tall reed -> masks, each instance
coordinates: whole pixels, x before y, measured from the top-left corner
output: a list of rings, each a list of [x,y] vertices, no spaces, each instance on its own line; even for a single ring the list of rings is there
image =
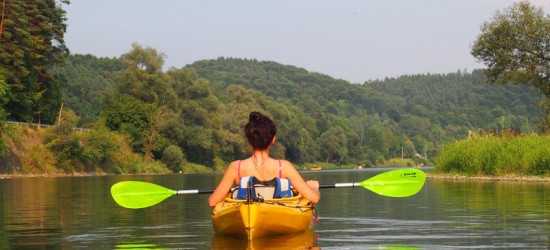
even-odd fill
[[[445,145],[436,158],[435,163],[436,166],[434,172],[463,174],[471,176],[476,175],[501,176],[509,175],[530,176],[550,176],[550,136],[534,135],[522,135],[514,137],[502,137],[488,136],[484,137],[470,138]]]

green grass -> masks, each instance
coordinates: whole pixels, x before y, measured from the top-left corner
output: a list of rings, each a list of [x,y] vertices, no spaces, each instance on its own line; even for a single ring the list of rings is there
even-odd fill
[[[352,164],[348,164],[338,165],[334,163],[318,162],[314,163],[305,163],[302,165],[298,165],[293,163],[294,167],[298,170],[309,170],[315,166],[315,165],[322,168],[322,170],[333,169],[352,169],[358,166]]]
[[[550,176],[550,136],[534,135],[524,135],[510,138],[504,137],[491,137],[471,138],[455,142],[444,146],[436,158],[434,172],[439,173],[449,173],[464,174],[470,176],[476,175],[499,176],[511,175],[530,176]]]
[[[185,174],[194,173],[204,173],[213,172],[213,169],[202,165],[188,162],[184,162],[182,165],[181,169],[182,169],[181,173],[187,173]]]
[[[398,158],[393,158],[386,161],[382,164],[379,164],[378,167],[403,167],[407,166],[410,167],[415,166],[416,163],[415,163],[413,159],[407,158],[402,158],[404,159]]]

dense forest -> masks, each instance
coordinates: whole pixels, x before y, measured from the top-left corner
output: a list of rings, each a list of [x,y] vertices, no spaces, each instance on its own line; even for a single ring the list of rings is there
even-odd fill
[[[110,131],[125,135],[133,151],[144,157],[166,163],[177,162],[170,167],[174,171],[180,171],[183,162],[190,162],[214,169],[221,168],[231,160],[247,156],[249,150],[242,136],[242,128],[250,111],[262,111],[274,118],[279,128],[278,142],[273,150],[276,157],[283,157],[298,164],[320,162],[373,166],[391,158],[414,158],[418,162],[429,163],[443,144],[467,137],[470,130],[497,131],[509,128],[526,133],[537,132],[537,120],[544,116],[537,105],[542,97],[535,89],[522,86],[496,86],[485,84],[481,71],[414,75],[355,84],[293,66],[273,62],[231,58],[199,61],[179,69],[173,68],[163,71],[163,55],[151,48],[134,45],[134,49],[119,58],[100,58],[89,55],[69,55],[65,64],[54,67],[51,72],[60,80],[65,110],[70,109],[80,118],[75,126],[93,128],[100,122]]]
[[[537,120],[542,119],[543,114],[537,106],[541,97],[534,89],[520,86],[493,86],[483,83],[483,76],[481,70],[475,70],[471,73],[458,71],[454,73],[429,75],[415,75],[367,82],[361,85],[353,84],[291,66],[286,66],[273,62],[261,62],[250,60],[220,58],[216,60],[200,61],[188,66],[196,71],[198,75],[209,80],[218,97],[222,97],[226,94],[222,90],[234,85],[256,90],[280,103],[295,106],[302,112],[297,114],[313,119],[315,123],[311,129],[306,128],[320,149],[327,154],[317,156],[315,160],[360,161],[367,160],[366,164],[375,164],[379,161],[393,157],[411,157],[417,154],[426,158],[433,157],[442,144],[467,136],[469,130],[497,131],[507,128],[529,133],[537,130]],[[327,144],[323,145],[322,138],[329,136],[332,143],[338,142],[338,134],[343,134],[342,145],[329,153]]]
[[[362,84],[354,84],[290,65],[252,59],[224,58],[198,61],[180,68],[164,68],[165,55],[153,48],[135,44],[131,50],[117,58],[100,58],[93,55],[71,54],[64,44],[65,14],[59,5],[69,1],[33,1],[5,2],[0,48],[0,173],[98,172],[119,173],[132,173],[178,171],[188,172],[191,167],[209,171],[223,169],[231,160],[248,157],[249,149],[242,135],[242,129],[251,111],[260,111],[273,118],[278,126],[277,142],[272,149],[273,156],[287,159],[299,165],[317,162],[338,165],[376,166],[391,158],[413,158],[416,162],[429,164],[444,144],[467,137],[474,130],[476,134],[497,133],[505,129],[526,133],[537,132],[538,122],[546,118],[538,105],[543,97],[535,88],[515,85],[487,85],[481,70],[461,71],[445,74],[421,74],[367,81]],[[12,126],[8,121],[55,125],[51,128],[37,130]],[[74,130],[75,126],[89,130]]]

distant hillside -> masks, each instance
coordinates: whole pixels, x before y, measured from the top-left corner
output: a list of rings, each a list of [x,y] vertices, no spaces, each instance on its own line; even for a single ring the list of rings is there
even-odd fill
[[[316,115],[326,114],[343,115],[353,115],[357,112],[390,116],[394,122],[401,122],[400,115],[411,115],[428,118],[433,123],[437,123],[444,127],[448,125],[465,126],[469,128],[498,129],[501,124],[502,117],[505,116],[505,125],[518,127],[527,133],[536,130],[536,122],[544,116],[538,105],[542,96],[533,88],[512,85],[496,86],[485,84],[481,70],[475,70],[471,73],[460,72],[445,74],[412,75],[367,82],[363,85],[358,85],[317,73],[311,73],[303,69],[292,66],[287,66],[272,62],[226,58],[220,58],[216,60],[199,61],[187,66],[197,71],[198,75],[209,80],[217,87],[222,89],[234,84],[257,90],[276,99],[288,99],[305,110],[307,114]],[[338,103],[345,103],[346,110],[338,109]]]
[[[420,114],[428,112],[433,114],[433,118],[443,125],[453,125],[468,126],[473,128],[496,129],[501,126],[502,116],[506,117],[504,122],[507,127],[511,126],[521,128],[525,133],[536,129],[536,121],[545,117],[538,105],[543,96],[534,88],[523,86],[509,85],[499,86],[489,85],[483,82],[483,76],[481,70],[475,70],[471,73],[463,73],[459,72],[447,74],[402,76],[402,77],[369,82],[370,86],[379,91],[390,95],[403,97],[410,108],[404,107],[404,111]],[[414,108],[420,109],[424,108],[427,110],[414,110]]]
[[[414,75],[367,82],[363,85],[351,84],[347,81],[337,80],[326,75],[311,73],[303,69],[274,62],[228,58],[199,61],[187,66],[195,70],[199,76],[208,79],[216,89],[220,90],[218,94],[223,96],[223,89],[231,85],[238,85],[256,90],[284,103],[291,103],[303,109],[305,113],[315,119],[320,133],[337,124],[356,132],[359,141],[358,146],[368,146],[369,134],[381,134],[386,141],[385,148],[390,156],[400,155],[401,148],[407,148],[407,140],[415,146],[408,146],[411,152],[416,151],[428,156],[433,154],[443,143],[467,136],[469,130],[498,130],[510,127],[526,132],[537,131],[537,121],[544,116],[538,106],[541,96],[535,89],[516,85],[496,86],[485,84],[480,70],[476,70],[471,73],[463,72],[429,75]],[[389,146],[397,140],[401,140],[400,145]]]
[[[367,82],[363,84],[354,84],[290,65],[283,65],[275,62],[228,58],[219,58],[215,60],[201,60],[180,69],[171,69],[166,72],[155,72],[158,83],[148,82],[156,90],[177,95],[182,109],[179,120],[184,121],[171,126],[162,134],[165,145],[173,144],[180,148],[188,161],[208,166],[247,155],[247,148],[240,136],[242,124],[250,111],[259,110],[275,118],[279,127],[278,146],[274,148],[274,154],[298,163],[321,161],[343,164],[355,164],[374,165],[393,157],[416,157],[417,162],[433,158],[443,144],[468,136],[468,130],[496,130],[512,127],[525,132],[537,131],[536,121],[544,116],[537,105],[541,97],[534,89],[516,86],[493,86],[485,84],[480,71],[430,75],[414,75]],[[97,120],[105,106],[100,100],[108,95],[112,98],[124,94],[125,88],[114,89],[118,83],[130,84],[124,75],[141,69],[129,69],[116,58],[96,58],[92,56],[72,55],[67,64],[54,70],[64,79],[66,108],[72,108],[85,124]],[[162,156],[161,147],[155,153],[157,158]]]

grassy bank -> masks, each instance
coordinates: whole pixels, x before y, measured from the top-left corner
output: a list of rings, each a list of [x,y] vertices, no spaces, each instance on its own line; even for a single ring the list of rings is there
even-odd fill
[[[378,167],[413,167],[417,164],[416,163],[413,159],[409,158],[392,158],[379,165]]]
[[[550,136],[530,135],[524,135],[515,137],[486,137],[470,138],[445,145],[435,160],[435,164],[434,173],[442,173],[459,174],[469,176],[537,176],[546,177],[550,176]]]
[[[0,177],[13,176],[65,176],[117,174],[169,173],[170,172],[162,163],[155,161],[144,163],[142,156],[134,153],[123,136],[118,135],[104,129],[99,128],[85,132],[75,131],[71,128],[66,131],[59,132],[62,127],[43,128],[11,127],[12,132],[3,139],[9,147],[8,154],[0,158]]]
[[[494,181],[517,182],[550,182],[550,176],[545,177],[539,176],[520,176],[516,175],[496,176],[468,176],[460,174],[444,173],[437,173],[431,172],[426,174],[426,178],[437,179],[453,180],[462,181]]]

